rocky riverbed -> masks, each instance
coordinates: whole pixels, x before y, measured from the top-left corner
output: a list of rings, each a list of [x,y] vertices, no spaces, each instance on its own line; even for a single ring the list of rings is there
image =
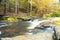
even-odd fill
[[[46,31],[43,29],[44,31],[38,30],[38,31],[35,31],[35,30],[31,32],[29,32],[30,29],[29,30],[28,29],[26,29],[31,23],[28,23],[31,22],[31,21],[28,22],[28,21],[19,21],[16,23],[16,22],[13,23],[14,24],[8,27],[0,28],[1,31],[3,32],[4,35],[3,36],[5,36],[4,38],[2,38],[2,40],[57,40],[52,37],[56,37],[54,36],[54,32],[50,32],[52,30]],[[56,32],[56,35],[58,39],[60,39],[60,28],[59,25],[56,25],[54,27]],[[48,23],[47,20],[45,22],[43,22],[41,24],[37,25],[39,28],[41,25],[45,25],[45,26],[50,24],[50,21],[52,19],[48,20]],[[35,22],[33,21],[32,22],[34,22],[33,24],[35,25]],[[25,34],[25,35],[21,35],[21,34]],[[11,37],[8,37],[8,36],[11,36]],[[14,37],[12,37],[13,35]],[[39,21],[37,22],[38,23]],[[52,25],[53,26],[54,24]],[[50,28],[47,28],[50,29]],[[45,24],[47,24],[45,25]],[[35,32],[33,33],[33,32]],[[18,34],[16,35],[16,34]],[[52,21],[51,21],[52,22]],[[4,29],[4,30],[3,30]],[[6,36],[7,36],[7,37]]]
[[[34,35],[24,35],[20,36],[22,35],[10,38],[2,38],[2,40],[53,40],[53,37],[52,39],[53,34],[52,33],[44,32],[42,33],[38,33]]]

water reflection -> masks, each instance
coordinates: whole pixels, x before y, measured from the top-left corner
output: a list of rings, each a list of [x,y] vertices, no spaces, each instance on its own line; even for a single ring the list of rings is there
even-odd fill
[[[7,22],[7,23],[9,24],[13,24],[11,25],[9,25],[5,27],[0,27],[0,31],[2,31],[2,36],[5,37],[6,35],[6,37],[19,35],[22,34],[23,34],[28,31],[26,28],[27,27],[28,27],[30,23],[29,23],[26,21],[19,21],[17,22],[11,22],[13,23]],[[6,22],[3,22],[5,23],[6,23]],[[0,21],[0,23],[1,23],[1,22]]]
[[[17,35],[23,35],[28,32],[28,33],[32,33],[35,34],[40,32],[43,32],[47,30],[53,31],[53,28],[50,27],[49,28],[45,28],[43,27],[44,28],[40,27],[40,28],[35,28],[35,26],[40,23],[40,19],[33,19],[33,20],[29,20],[29,21],[22,21],[22,20],[20,20],[16,22],[5,22],[5,21],[2,21],[0,23],[3,23],[4,24],[5,23],[5,24],[8,24],[8,26],[5,26],[5,27],[0,27],[0,31],[2,31],[2,35],[1,35],[2,37],[13,37],[13,36],[17,36]],[[32,28],[32,30],[26,28]],[[49,29],[50,28],[50,29]]]
[[[29,31],[27,28],[28,27],[33,27],[38,21],[38,19],[34,19],[32,20],[24,21],[20,20],[16,22],[12,22],[4,21],[0,21],[0,30],[2,33],[2,35],[0,36],[6,37],[19,35],[21,34],[22,35]],[[35,24],[34,25],[34,23],[35,23]],[[4,26],[3,27],[3,25],[4,25]]]

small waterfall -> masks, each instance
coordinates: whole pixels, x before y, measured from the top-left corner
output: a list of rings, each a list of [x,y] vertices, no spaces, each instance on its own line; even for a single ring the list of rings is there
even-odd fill
[[[31,21],[30,27],[28,27],[28,29],[32,29],[35,28],[36,24],[37,25],[39,21],[38,19],[34,19],[36,20]]]
[[[31,23],[29,27],[26,29],[33,29],[39,25],[43,22],[49,21],[51,20],[41,20],[41,21],[38,19],[36,19],[32,21],[28,21]]]

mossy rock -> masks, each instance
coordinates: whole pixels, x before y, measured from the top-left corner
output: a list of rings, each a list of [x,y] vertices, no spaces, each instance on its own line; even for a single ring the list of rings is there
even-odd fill
[[[8,22],[18,21],[18,19],[13,17],[7,16],[3,16],[2,19],[5,20],[10,21]]]

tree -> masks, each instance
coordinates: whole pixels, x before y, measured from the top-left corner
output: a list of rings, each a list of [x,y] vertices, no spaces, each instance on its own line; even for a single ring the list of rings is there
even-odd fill
[[[37,8],[37,13],[35,12],[37,14],[38,13],[39,14],[42,16],[43,14],[45,14],[45,13],[50,13],[51,12],[51,10],[55,10],[57,8],[53,6],[56,6],[56,4],[57,3],[56,0],[32,0],[32,2],[30,1],[30,6],[32,4],[32,8],[34,6],[35,8]],[[55,4],[55,5],[54,4]],[[34,11],[35,11],[35,10]],[[33,14],[33,13],[32,14]]]
[[[4,0],[4,15],[6,15],[6,0]]]
[[[2,0],[0,0],[1,3]]]
[[[19,5],[19,0],[15,0],[15,13],[18,14],[18,12],[19,10],[18,11],[19,7],[18,9]]]

